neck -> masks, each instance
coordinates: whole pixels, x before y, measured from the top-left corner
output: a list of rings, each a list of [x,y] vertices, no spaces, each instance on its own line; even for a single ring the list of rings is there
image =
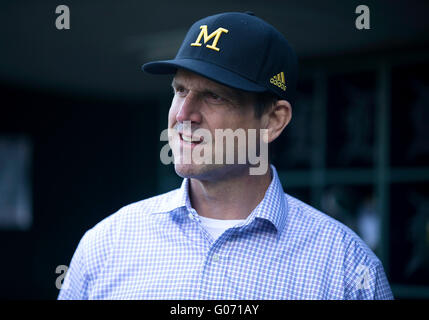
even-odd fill
[[[227,220],[238,219],[245,219],[263,199],[272,179],[271,174],[271,170],[267,170],[267,173],[263,175],[249,175],[247,170],[245,173],[230,178],[217,181],[213,181],[199,180],[191,178],[189,182],[189,194],[192,205],[199,215],[210,218]]]

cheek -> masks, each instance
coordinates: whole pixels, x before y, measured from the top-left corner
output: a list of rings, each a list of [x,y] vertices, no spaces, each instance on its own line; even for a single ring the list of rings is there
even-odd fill
[[[240,128],[245,130],[250,129],[256,129],[260,128],[260,123],[257,121],[252,117],[245,115],[246,116],[240,115],[235,117],[231,117],[227,119],[227,127],[229,127],[233,129],[237,129]]]

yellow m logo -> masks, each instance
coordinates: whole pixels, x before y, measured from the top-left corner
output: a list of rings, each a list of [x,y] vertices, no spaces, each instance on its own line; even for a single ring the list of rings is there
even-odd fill
[[[222,33],[228,33],[228,30],[223,28],[219,28],[208,36],[207,25],[203,25],[201,26],[200,27],[201,31],[198,36],[197,40],[193,43],[191,43],[191,46],[201,46],[200,40],[201,41],[202,37],[205,44],[207,42],[211,39],[214,38],[214,39],[211,45],[206,45],[207,48],[217,51],[221,50],[216,46]]]

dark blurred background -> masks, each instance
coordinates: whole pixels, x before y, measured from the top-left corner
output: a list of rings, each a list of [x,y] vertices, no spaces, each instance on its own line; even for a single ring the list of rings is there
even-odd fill
[[[293,118],[275,152],[275,162],[286,192],[303,200],[346,224],[362,237],[382,260],[396,299],[429,298],[429,137],[427,128],[429,121],[429,1],[248,1],[244,4],[238,1],[102,1],[1,1],[0,9],[0,299],[54,299],[58,296],[56,267],[68,264],[84,231],[125,205],[179,187],[180,181],[172,167],[161,165],[159,154],[162,144],[158,136],[167,124],[167,114],[171,99],[170,77],[145,75],[139,67],[146,61],[173,57],[191,24],[202,17],[225,11],[252,11],[278,28],[296,49],[300,62],[299,98],[293,108]],[[362,3],[370,8],[370,30],[357,30],[355,8]],[[63,4],[70,8],[70,30],[57,30],[55,8]]]

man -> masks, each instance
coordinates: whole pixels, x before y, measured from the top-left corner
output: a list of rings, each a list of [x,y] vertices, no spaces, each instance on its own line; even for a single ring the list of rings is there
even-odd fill
[[[355,233],[337,221],[285,193],[273,165],[252,175],[255,165],[248,153],[244,162],[226,163],[224,155],[218,163],[213,161],[225,140],[216,140],[216,130],[243,130],[246,135],[245,145],[233,147],[234,161],[245,148],[254,150],[259,155],[263,154],[263,149],[280,135],[291,119],[297,74],[296,56],[286,40],[275,28],[250,13],[224,13],[205,18],[195,23],[189,30],[175,59],[144,64],[143,69],[149,73],[174,74],[173,84],[174,96],[168,117],[170,132],[170,143],[175,159],[175,171],[184,179],[180,189],[129,205],[103,220],[82,237],[71,263],[58,299],[393,299],[381,262]],[[195,149],[209,146],[204,151],[207,161],[197,162],[194,158],[186,159],[185,153],[196,156]],[[204,130],[208,135],[197,135],[197,130]],[[252,130],[265,134],[251,135]]]

